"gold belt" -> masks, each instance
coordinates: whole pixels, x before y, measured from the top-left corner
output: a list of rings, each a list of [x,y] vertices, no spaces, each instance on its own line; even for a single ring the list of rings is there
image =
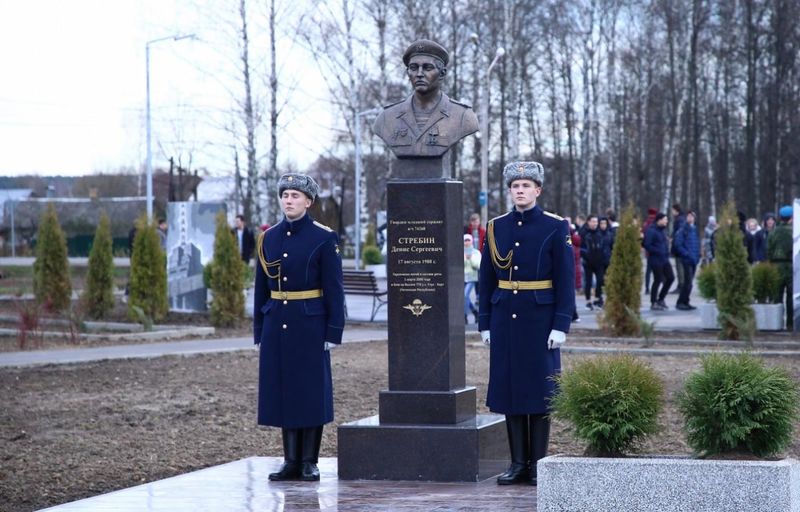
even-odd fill
[[[300,300],[317,298],[322,297],[323,293],[322,289],[311,289],[313,290],[297,291],[279,291],[271,290],[270,295],[271,299],[284,300]]]
[[[539,290],[550,289],[553,287],[552,280],[528,281],[516,281],[500,280],[498,283],[498,287],[502,289],[515,290]]]

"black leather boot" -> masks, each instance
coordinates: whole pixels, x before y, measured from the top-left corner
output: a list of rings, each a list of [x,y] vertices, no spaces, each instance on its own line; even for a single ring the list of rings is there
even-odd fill
[[[301,477],[301,469],[299,453],[301,438],[301,429],[289,429],[283,428],[282,435],[284,454],[284,462],[278,472],[269,474],[269,481],[275,481],[296,480]]]
[[[318,427],[304,428],[302,438],[302,465],[301,480],[306,481],[320,481],[320,473],[317,465],[323,430],[323,425]]]
[[[544,415],[530,415],[530,446],[531,454],[530,485],[537,485],[537,462],[546,456],[549,441],[550,425],[550,420],[548,416]]]
[[[520,483],[524,483],[529,480],[528,453],[528,419],[527,415],[506,415],[506,423],[512,462],[508,470],[497,478],[497,485],[510,485]]]

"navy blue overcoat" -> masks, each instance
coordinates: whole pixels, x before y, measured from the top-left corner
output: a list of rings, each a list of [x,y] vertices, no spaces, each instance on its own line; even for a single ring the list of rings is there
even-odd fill
[[[567,222],[560,217],[543,211],[538,205],[523,212],[513,211],[491,220],[497,252],[503,258],[513,249],[510,264],[507,269],[498,268],[491,255],[492,248],[488,236],[484,246],[479,274],[479,330],[490,330],[490,371],[487,404],[491,411],[504,414],[543,414],[549,412],[549,399],[557,387],[552,378],[560,372],[560,351],[547,349],[547,341],[552,328],[568,333],[575,305],[574,255]],[[527,281],[552,280],[552,288],[539,290],[512,290],[498,288],[498,280]]]
[[[258,424],[289,428],[314,427],[333,421],[333,393],[329,351],[324,351],[324,341],[340,344],[344,325],[344,298],[341,261],[336,233],[315,221],[307,214],[296,221],[284,220],[270,229],[259,238],[255,248],[260,255],[256,270],[254,312],[254,342],[260,345],[258,412]],[[270,291],[304,291],[322,289],[322,297],[296,300],[270,299]]]

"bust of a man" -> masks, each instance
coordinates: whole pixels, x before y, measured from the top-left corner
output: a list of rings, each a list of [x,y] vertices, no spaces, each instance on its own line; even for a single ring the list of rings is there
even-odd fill
[[[375,132],[391,149],[399,159],[442,158],[455,143],[478,130],[478,120],[471,107],[450,98],[441,90],[442,83],[447,73],[449,54],[441,45],[429,40],[418,40],[410,45],[403,56],[406,72],[414,90],[413,94],[404,100],[387,106],[379,115],[373,126]]]

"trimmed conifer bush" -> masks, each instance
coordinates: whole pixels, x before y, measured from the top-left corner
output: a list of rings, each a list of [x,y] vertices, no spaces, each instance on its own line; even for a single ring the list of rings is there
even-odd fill
[[[707,300],[716,300],[716,263],[713,262],[702,267],[697,274],[697,283],[700,296]]]
[[[244,263],[239,254],[237,242],[227,223],[227,217],[225,211],[219,211],[216,217],[216,226],[213,258],[209,265],[211,269],[208,273],[210,287],[213,292],[213,299],[211,303],[210,318],[213,325],[217,327],[229,327],[235,325],[244,315]]]
[[[771,302],[777,294],[780,282],[780,273],[776,266],[771,263],[765,261],[759,263],[752,267],[751,274],[753,285],[753,297],[756,303],[762,304],[766,304]]]
[[[641,324],[638,313],[641,305],[641,297],[640,293],[642,276],[641,247],[639,239],[640,229],[636,220],[635,211],[631,205],[623,211],[617,231],[609,269],[606,279],[605,289],[607,294],[607,298],[601,320],[602,327],[616,336],[627,336],[640,334]]]
[[[134,321],[140,321],[140,317],[133,308],[139,308],[141,313],[149,317],[150,321],[157,321],[163,318],[168,310],[167,278],[166,273],[166,256],[160,246],[160,240],[155,223],[148,222],[147,217],[143,216],[137,220],[137,229],[131,261],[128,309],[128,317]]]
[[[558,377],[559,389],[552,402],[554,416],[569,422],[577,437],[588,443],[586,454],[598,456],[619,456],[636,448],[643,439],[659,430],[657,419],[663,407],[664,385],[657,373],[647,364],[627,354],[608,355],[581,360],[570,370],[563,373]]]
[[[716,281],[717,303],[721,329],[720,338],[735,340],[752,338],[755,330],[754,312],[750,306],[753,296],[751,275],[743,240],[743,234],[739,227],[734,203],[730,202],[724,207],[720,224],[715,236],[716,242],[715,256],[716,266]]]
[[[689,376],[677,398],[679,410],[684,417],[684,427],[689,445],[699,454],[703,456],[732,452],[753,454],[760,457],[774,456],[782,452],[792,443],[794,423],[800,416],[800,387],[785,368],[766,366],[762,360],[748,354],[735,356],[716,354],[704,357],[701,370]]]
[[[83,297],[85,311],[88,316],[97,319],[102,318],[110,312],[114,306],[113,290],[114,286],[113,275],[113,259],[111,230],[108,216],[103,212],[96,230],[88,261],[88,268]]]
[[[33,282],[34,294],[38,303],[50,310],[56,312],[64,311],[70,306],[72,290],[66,240],[59,223],[55,207],[50,202],[41,218],[37,234],[36,257],[33,267]]]

